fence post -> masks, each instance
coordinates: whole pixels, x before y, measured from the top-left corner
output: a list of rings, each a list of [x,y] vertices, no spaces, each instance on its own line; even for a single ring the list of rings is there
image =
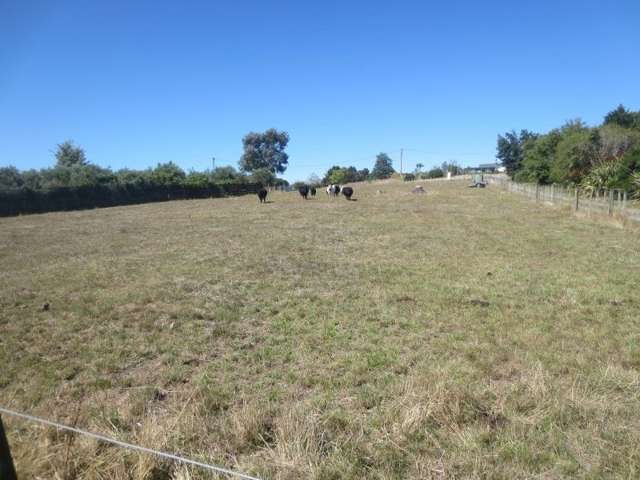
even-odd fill
[[[17,476],[15,470],[10,452],[8,442],[5,433],[1,415],[0,416],[0,479],[5,480],[17,480]]]
[[[608,215],[611,216],[613,215],[613,207],[614,195],[613,190],[610,189],[609,192],[608,211]]]
[[[537,203],[539,200],[539,184],[536,183],[535,194],[535,199]]]
[[[579,188],[575,186],[574,208],[575,209],[573,210],[578,211],[579,207]]]
[[[552,184],[551,187],[551,203],[554,204],[555,204],[555,184]]]
[[[624,191],[623,194],[622,203],[622,207],[621,207],[623,211],[626,210],[627,200],[627,191]]]

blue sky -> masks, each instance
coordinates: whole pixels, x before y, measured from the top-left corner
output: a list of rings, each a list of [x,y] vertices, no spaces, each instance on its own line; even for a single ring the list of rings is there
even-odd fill
[[[640,107],[640,0],[601,1],[589,0],[398,2],[209,1],[205,2],[59,1],[0,0],[0,166],[14,165],[21,169],[52,166],[54,145],[71,138],[86,149],[89,160],[103,166],[141,168],[172,160],[187,170],[208,168],[214,155],[218,165],[236,165],[242,150],[241,139],[244,134],[273,127],[290,132],[290,166],[284,177],[290,180],[306,179],[311,172],[321,174],[334,164],[371,168],[375,154],[387,150],[396,161],[400,147],[406,148],[405,163],[410,169],[418,162],[431,166],[450,159],[468,166],[494,160],[496,135],[512,128],[545,131],[577,116],[594,125],[620,102],[637,111]]]

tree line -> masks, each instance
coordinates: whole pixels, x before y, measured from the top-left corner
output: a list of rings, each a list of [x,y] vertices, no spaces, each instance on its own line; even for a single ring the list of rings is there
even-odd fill
[[[621,189],[640,192],[640,111],[634,112],[619,104],[617,108],[607,113],[600,125],[591,128],[579,119],[569,121],[560,127],[543,134],[538,134],[525,129],[518,133],[514,131],[498,136],[496,156],[506,168],[507,174],[517,181],[544,184],[556,183],[579,186],[586,189]]]
[[[239,162],[240,170],[229,165],[202,172],[196,171],[186,172],[173,162],[159,163],[156,167],[140,170],[126,168],[115,171],[90,163],[83,148],[75,145],[73,141],[66,141],[58,145],[55,152],[55,166],[48,168],[20,171],[15,167],[11,166],[0,168],[0,190],[17,189],[29,189],[35,191],[47,190],[59,188],[81,188],[115,185],[123,186],[130,185],[139,186],[204,187],[214,184],[247,184],[256,183],[273,186],[289,184],[286,180],[277,177],[275,174],[285,172],[288,162],[288,157],[284,150],[289,140],[288,133],[270,129],[263,133],[249,133],[243,139],[244,152]]]
[[[334,184],[343,184],[357,182],[379,180],[390,178],[398,174],[393,167],[392,160],[387,153],[381,152],[376,157],[372,170],[365,168],[358,170],[355,166],[343,167],[335,165],[328,169],[322,178],[312,174],[306,182],[296,182],[291,186],[296,188],[304,184],[315,186]],[[454,161],[449,162],[444,162],[441,166],[437,166],[423,172],[424,164],[418,162],[414,171],[402,175],[402,178],[406,181],[416,180],[418,178],[427,179],[445,177],[448,171],[455,175],[462,173],[463,169]]]
[[[230,165],[202,172],[194,171],[186,172],[173,162],[160,163],[155,167],[142,170],[122,169],[116,171],[90,163],[83,148],[68,140],[58,145],[55,152],[55,165],[49,168],[20,171],[12,166],[0,168],[0,215],[14,215],[22,213],[39,213],[51,211],[101,207],[177,199],[214,197],[255,192],[263,186],[285,186],[289,183],[276,175],[285,171],[288,164],[288,155],[284,152],[290,138],[287,133],[271,129],[261,133],[250,132],[243,139],[243,153],[239,163],[239,170]]]

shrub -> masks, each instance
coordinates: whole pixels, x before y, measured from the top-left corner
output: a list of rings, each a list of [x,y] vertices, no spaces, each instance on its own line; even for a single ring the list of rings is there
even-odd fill
[[[440,168],[439,167],[435,167],[427,172],[426,177],[427,178],[431,179],[432,178],[440,178],[444,177],[444,171]]]

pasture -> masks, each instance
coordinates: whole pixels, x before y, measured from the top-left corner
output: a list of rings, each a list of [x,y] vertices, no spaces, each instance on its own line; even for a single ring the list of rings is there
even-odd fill
[[[269,479],[544,478],[639,478],[640,469],[640,242],[637,232],[570,216],[492,187],[468,190],[463,182],[425,183],[427,195],[410,195],[414,183],[388,182],[355,185],[354,201],[327,198],[323,190],[307,202],[296,193],[271,192],[265,205],[254,195],[234,198],[180,201],[0,219],[0,405]],[[216,476],[3,416],[19,475],[23,478],[96,479],[202,479]]]

